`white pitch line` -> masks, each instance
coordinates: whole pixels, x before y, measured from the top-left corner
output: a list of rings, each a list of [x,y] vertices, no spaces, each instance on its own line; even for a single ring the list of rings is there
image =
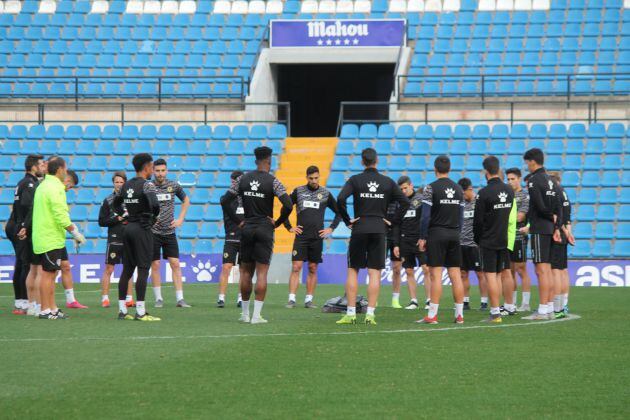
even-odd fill
[[[493,329],[544,325],[581,319],[580,315],[570,314],[567,318],[542,321],[534,321],[512,324],[490,325],[475,325],[460,327],[450,327],[423,329],[408,329],[373,331],[347,331],[323,332],[281,333],[259,334],[261,333],[247,334],[215,335],[175,336],[135,336],[105,337],[79,337],[57,338],[0,338],[0,342],[40,342],[63,341],[108,341],[127,340],[146,341],[157,340],[177,340],[182,339],[186,340],[207,339],[253,338],[270,337],[324,336],[362,335],[379,334],[393,334],[437,332],[459,330]]]

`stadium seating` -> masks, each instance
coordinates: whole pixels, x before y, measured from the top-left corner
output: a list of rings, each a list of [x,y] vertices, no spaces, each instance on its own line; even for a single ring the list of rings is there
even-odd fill
[[[560,124],[544,125],[535,123],[530,127],[519,123],[511,127],[501,124],[492,126],[482,125],[431,126],[391,125],[344,125],[327,185],[336,193],[351,173],[361,169],[359,154],[368,145],[380,151],[380,168],[392,178],[407,174],[416,186],[422,186],[435,180],[431,164],[438,154],[450,154],[454,180],[465,176],[471,179],[476,189],[486,184],[481,171],[481,164],[484,154],[495,154],[501,158],[503,167],[517,167],[527,174],[521,157],[526,148],[541,147],[547,152],[546,168],[562,171],[563,184],[573,204],[573,217],[576,235],[582,244],[570,248],[573,257],[601,257],[606,251],[615,256],[622,256],[623,236],[630,232],[627,222],[630,218],[630,193],[630,164],[625,157],[630,150],[630,127],[617,123],[606,125],[596,123],[591,125],[573,124],[567,126]],[[341,252],[346,249],[342,234],[333,236],[334,240],[328,247],[329,252]],[[601,240],[608,240],[609,246],[604,245]]]

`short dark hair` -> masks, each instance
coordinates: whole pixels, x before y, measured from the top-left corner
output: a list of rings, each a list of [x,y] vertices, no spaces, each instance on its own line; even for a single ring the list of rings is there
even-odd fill
[[[67,175],[71,177],[73,181],[75,187],[79,185],[79,179],[77,174],[74,170],[68,169],[67,171]]]
[[[362,151],[361,155],[362,161],[365,166],[371,166],[375,164],[377,159],[377,153],[375,149],[371,148],[366,148]]]
[[[273,150],[270,148],[266,146],[259,146],[261,147],[257,147],[254,151],[254,154],[256,158],[257,161],[263,160],[271,157]]]
[[[516,167],[513,167],[506,170],[506,176],[510,174],[514,174],[519,178],[523,177],[520,169]]]
[[[25,165],[25,169],[27,172],[31,171],[32,167],[38,165],[40,160],[42,160],[45,158],[41,155],[31,154],[26,157],[24,167]]]
[[[237,170],[236,170],[232,172],[230,176],[231,179],[234,180],[238,179],[239,177],[243,175],[243,171]]]
[[[152,156],[148,153],[139,153],[134,156],[132,162],[134,168],[136,172],[140,172],[144,169],[145,165],[153,161],[153,160]]]
[[[118,177],[122,178],[125,182],[127,181],[127,177],[125,172],[123,171],[117,171],[113,174],[112,178],[112,182],[115,181],[115,178]]]
[[[319,173],[320,172],[318,167],[314,165],[310,165],[306,170],[306,176],[308,176],[315,173]]]
[[[404,184],[406,183],[411,184],[411,180],[408,176],[404,175],[398,178],[397,183],[399,186]]]
[[[439,155],[435,160],[434,163],[434,167],[437,172],[441,174],[446,174],[450,172],[451,164],[450,160],[447,156],[443,155]]]
[[[527,150],[523,156],[524,161],[525,160],[531,160],[535,161],[538,165],[544,165],[544,154],[542,150],[538,148],[533,148],[528,150]]]
[[[164,158],[160,158],[154,161],[154,166],[167,166],[167,163]]]
[[[458,180],[459,187],[460,186],[464,192],[465,191],[468,190],[467,189],[472,187],[472,182],[469,178],[465,177],[464,177]]]
[[[492,156],[489,156],[484,159],[482,164],[484,169],[491,175],[499,175],[500,165],[498,158],[496,156],[490,155]]]
[[[64,159],[60,157],[56,156],[53,158],[49,159],[48,164],[48,174],[52,175],[56,175],[59,169],[65,167],[66,163]]]

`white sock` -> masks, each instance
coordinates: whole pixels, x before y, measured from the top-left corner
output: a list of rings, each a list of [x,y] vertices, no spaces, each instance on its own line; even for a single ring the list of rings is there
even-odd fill
[[[367,308],[367,312],[366,315],[369,315],[374,316],[375,314],[375,308],[373,307],[368,306]]]
[[[563,296],[561,295],[555,295],[554,297],[554,301],[553,305],[554,309],[554,312],[559,312],[561,311],[563,307],[562,304]]]
[[[249,303],[251,302],[243,300],[242,303],[242,314],[245,318],[249,318]]]
[[[41,310],[39,313],[45,315],[49,314],[50,312],[51,314],[51,309],[48,308],[48,309]]]
[[[67,303],[71,303],[75,301],[76,300],[74,294],[74,292],[72,288],[64,290],[64,291]]]
[[[500,313],[500,308],[498,307],[491,307],[490,312],[491,315],[499,315]]]
[[[516,305],[517,303],[518,296],[518,292],[516,291],[514,291],[513,294],[513,304]]]
[[[219,294],[218,296],[218,300],[223,301],[225,301],[225,294]]]
[[[303,302],[308,303],[313,301],[313,295],[306,295],[305,297],[305,301]]]
[[[264,301],[255,300],[254,303],[254,309],[252,318],[261,318],[261,311],[263,307]]]
[[[568,305],[569,295],[568,293],[564,293],[566,294],[562,294],[562,306],[564,307]]]
[[[417,298],[412,298],[411,301],[412,303],[416,303],[417,305],[418,301]]]
[[[36,312],[40,312],[41,310],[41,305],[40,303],[36,303],[35,306],[35,310]]]
[[[136,311],[138,315],[139,316],[141,317],[145,315],[146,311],[145,310],[145,302],[143,301],[137,301],[136,304]]]
[[[552,314],[554,311],[555,305],[554,301],[551,301],[547,303],[547,314]]]
[[[436,304],[430,303],[430,307],[428,313],[428,317],[431,318],[436,317],[438,312],[439,306],[439,304]]]
[[[161,291],[161,287],[157,286],[159,287],[153,287],[154,296],[156,301],[159,300],[163,300]]]
[[[528,305],[530,304],[530,300],[531,292],[522,292],[522,304],[524,305]]]
[[[127,314],[127,308],[125,300],[119,300],[119,311],[125,314]]]
[[[176,290],[176,300],[179,301],[184,299],[184,297],[183,290]]]
[[[37,304],[35,301],[31,301],[28,303],[29,307],[30,308],[31,308],[35,309]]]
[[[242,296],[240,292],[238,295],[237,302],[242,302]]]
[[[516,306],[513,302],[513,304],[506,304],[505,307],[508,311],[512,312],[516,311]]]
[[[394,300],[398,300],[400,296],[400,293],[392,293],[392,299]]]
[[[547,313],[547,305],[543,304],[539,304],[538,310],[538,314],[542,315],[546,315]]]
[[[288,300],[291,301],[295,302],[296,300],[296,294],[290,293],[289,296]]]
[[[470,302],[470,298],[469,296],[465,296],[463,302],[468,303]]]
[[[133,300],[133,296],[131,295],[126,295],[126,302],[131,302]]]
[[[457,304],[456,302],[455,307],[455,317],[462,316],[463,318],[463,303]]]
[[[109,299],[108,295],[102,295],[102,302],[108,300],[109,300]]]
[[[347,315],[350,316],[356,316],[356,306],[347,306]]]
[[[488,301],[488,297],[487,296],[485,297],[482,296],[481,299],[481,303],[486,303],[487,305]]]

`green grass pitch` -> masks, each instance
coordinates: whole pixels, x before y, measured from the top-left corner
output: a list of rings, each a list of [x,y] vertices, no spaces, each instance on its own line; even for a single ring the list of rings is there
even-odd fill
[[[383,287],[375,326],[335,326],[336,315],[300,308],[285,310],[286,285],[271,285],[263,314],[271,322],[266,325],[244,325],[237,322],[239,311],[233,303],[236,287],[231,284],[228,309],[215,309],[216,285],[187,285],[185,292],[192,309],[175,309],[173,288],[165,288],[166,308],[149,312],[164,318],[159,324],[115,320],[117,308],[101,309],[96,285],[77,286],[79,301],[90,306],[89,310],[70,310],[70,321],[47,321],[11,315],[12,286],[0,285],[0,377],[0,418],[138,418],[159,419],[188,418],[550,418],[630,418],[630,289],[573,288],[569,307],[581,319],[533,325],[514,316],[499,326],[479,323],[486,314],[475,310],[467,312],[464,326],[453,325],[450,292],[446,288],[438,326],[419,326],[413,323],[421,313],[388,308],[391,288]],[[316,303],[343,292],[341,286],[319,286]],[[478,298],[473,296],[473,307],[478,308]]]

